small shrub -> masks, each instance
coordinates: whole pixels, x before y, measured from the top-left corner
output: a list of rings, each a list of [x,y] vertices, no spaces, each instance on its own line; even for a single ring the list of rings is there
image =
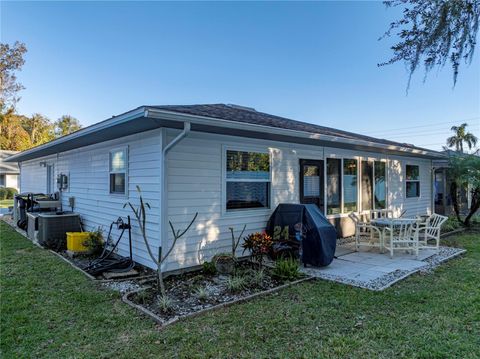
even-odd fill
[[[0,200],[5,200],[7,196],[7,189],[3,187],[0,187]]]
[[[217,271],[214,261],[210,262],[207,261],[202,264],[202,269],[204,274],[209,275],[214,275],[218,272]]]
[[[300,277],[300,274],[298,261],[292,258],[287,258],[283,259],[280,259],[275,262],[275,266],[273,270],[273,275],[278,278],[282,280],[291,281],[296,279]]]
[[[141,304],[143,304],[147,303],[149,298],[151,297],[151,293],[148,292],[148,290],[144,290],[137,293],[136,298]]]
[[[263,269],[258,269],[260,270],[253,271],[251,274],[250,281],[251,285],[259,287],[262,286],[263,282],[264,282],[266,277],[265,270]]]
[[[173,310],[173,302],[168,296],[164,295],[165,296],[160,296],[157,303],[159,308],[161,312],[166,313],[172,312]]]
[[[273,243],[271,236],[265,233],[260,232],[256,232],[251,234],[246,237],[242,246],[245,250],[249,250],[253,258],[261,265],[263,260],[263,256],[269,253],[271,247]]]
[[[90,233],[88,239],[83,242],[83,245],[89,249],[89,254],[93,255],[98,254],[102,251],[104,242],[103,240],[103,236],[101,227],[98,227],[95,231]]]
[[[247,280],[244,276],[240,276],[236,275],[232,276],[227,279],[226,284],[228,291],[232,292],[233,293],[237,293],[241,291],[247,287]]]
[[[194,295],[198,300],[202,301],[202,302],[207,300],[209,296],[209,294],[208,290],[204,287],[199,287],[194,291]]]
[[[463,225],[456,217],[452,216],[448,218],[448,220],[444,223],[443,224],[441,230],[445,233],[455,230],[462,227]]]
[[[6,193],[6,198],[4,199],[13,199],[14,197],[18,192],[15,188],[7,187],[6,189],[5,187]]]

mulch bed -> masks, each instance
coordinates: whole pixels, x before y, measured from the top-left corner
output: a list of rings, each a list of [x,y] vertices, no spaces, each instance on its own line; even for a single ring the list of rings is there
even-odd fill
[[[190,315],[197,312],[226,303],[235,302],[247,298],[255,294],[272,290],[289,282],[273,277],[272,268],[262,267],[261,271],[265,274],[259,280],[258,275],[259,268],[257,264],[247,261],[238,263],[234,275],[205,274],[201,271],[187,273],[168,277],[165,281],[167,296],[171,301],[171,306],[169,310],[162,309],[159,303],[160,296],[154,288],[155,283],[153,280],[150,287],[128,296],[132,302],[145,308],[159,317],[165,322]],[[237,289],[228,288],[232,278],[244,278],[244,287]],[[306,276],[302,275],[298,279]]]

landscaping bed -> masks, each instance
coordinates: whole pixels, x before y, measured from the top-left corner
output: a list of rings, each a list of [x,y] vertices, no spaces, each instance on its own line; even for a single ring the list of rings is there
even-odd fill
[[[289,277],[282,279],[277,273],[279,269],[262,266],[250,261],[241,261],[236,264],[234,272],[230,275],[215,273],[206,273],[202,271],[191,272],[168,277],[165,281],[166,291],[166,297],[162,297],[156,289],[154,280],[150,281],[149,286],[136,291],[127,296],[129,301],[146,309],[160,319],[162,323],[167,323],[179,318],[192,315],[207,309],[244,300],[254,295],[272,291],[289,283],[307,278],[307,276],[299,272],[297,267]]]

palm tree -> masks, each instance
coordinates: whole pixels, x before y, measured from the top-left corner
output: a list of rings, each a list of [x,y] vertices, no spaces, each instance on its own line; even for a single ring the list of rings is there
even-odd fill
[[[465,142],[468,146],[469,150],[477,144],[478,138],[470,132],[466,132],[467,123],[464,123],[459,126],[452,126],[451,129],[455,134],[447,138],[447,143],[448,147],[455,147],[456,151],[463,153],[463,143]]]

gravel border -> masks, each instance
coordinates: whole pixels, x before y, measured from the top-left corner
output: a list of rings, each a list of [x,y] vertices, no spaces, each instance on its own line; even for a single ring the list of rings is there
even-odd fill
[[[465,249],[441,246],[438,253],[436,253],[421,261],[425,263],[425,265],[419,268],[411,270],[397,270],[370,281],[357,280],[346,278],[342,276],[333,275],[325,273],[316,273],[315,276],[318,279],[323,279],[349,285],[374,291],[382,291],[413,274],[419,272],[426,273],[430,273],[441,264],[451,259],[466,253]],[[309,274],[308,271],[303,273]]]

